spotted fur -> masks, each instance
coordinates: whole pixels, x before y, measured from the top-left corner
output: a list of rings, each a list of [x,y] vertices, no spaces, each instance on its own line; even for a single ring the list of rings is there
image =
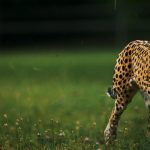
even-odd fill
[[[113,109],[106,128],[104,132],[104,136],[105,138],[106,144],[110,143],[114,138],[116,138],[117,127],[118,125],[119,119],[121,115],[131,101],[133,97],[139,89],[141,93],[145,100],[145,102],[149,110],[148,128],[148,132],[150,135],[150,43],[147,41],[143,41],[137,40],[132,42],[131,42],[123,49],[118,58],[116,64],[114,71],[113,82],[113,87],[108,89],[108,93],[111,97],[115,99],[115,105]]]

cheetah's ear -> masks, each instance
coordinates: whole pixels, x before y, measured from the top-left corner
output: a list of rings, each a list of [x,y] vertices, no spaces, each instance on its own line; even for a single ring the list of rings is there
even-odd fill
[[[109,87],[106,93],[107,93],[107,95],[113,99],[116,99],[117,97],[115,90],[113,88]]]

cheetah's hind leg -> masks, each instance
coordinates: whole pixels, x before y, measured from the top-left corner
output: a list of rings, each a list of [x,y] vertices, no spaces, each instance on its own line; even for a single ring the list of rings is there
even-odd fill
[[[150,137],[150,94],[149,96],[148,92],[144,91],[141,91],[141,95],[142,95],[145,101],[145,104],[148,109],[148,121],[147,132],[146,136]]]

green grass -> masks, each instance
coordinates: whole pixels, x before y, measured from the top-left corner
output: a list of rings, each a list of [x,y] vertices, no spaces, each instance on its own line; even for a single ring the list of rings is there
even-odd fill
[[[21,54],[1,54],[0,57],[0,149],[17,150],[15,149],[26,150],[75,150],[95,150],[102,149],[127,150],[127,149],[134,150],[148,150],[150,146],[150,140],[145,136],[147,121],[147,112],[142,99],[138,94],[122,116],[118,130],[118,137],[114,144],[109,147],[106,147],[103,140],[103,131],[106,125],[115,101],[108,98],[105,94],[106,89],[111,85],[114,65],[117,54],[116,52],[70,53],[53,52],[53,53]]]

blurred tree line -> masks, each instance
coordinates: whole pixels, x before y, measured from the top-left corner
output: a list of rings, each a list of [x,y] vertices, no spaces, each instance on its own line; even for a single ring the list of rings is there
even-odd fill
[[[53,1],[49,0],[0,0],[0,45],[18,44],[20,43],[47,42],[50,44],[58,41],[74,43],[78,43],[79,45],[84,42],[98,44],[121,44],[127,42],[131,40],[140,39],[149,39],[150,25],[150,18],[149,20],[150,12],[150,1],[144,0],[125,0],[127,1],[119,0],[57,0]]]

